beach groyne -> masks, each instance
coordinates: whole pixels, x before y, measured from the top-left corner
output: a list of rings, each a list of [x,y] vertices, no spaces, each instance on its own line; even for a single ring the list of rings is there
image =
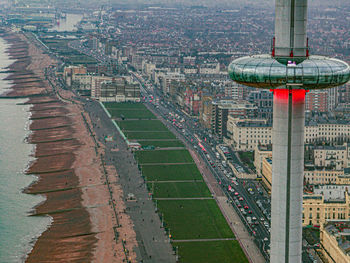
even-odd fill
[[[31,105],[31,122],[30,127],[31,133],[27,141],[36,145],[34,156],[35,160],[31,163],[27,173],[37,175],[39,179],[24,191],[29,194],[38,194],[46,196],[46,201],[34,208],[31,216],[51,216],[52,224],[36,241],[32,250],[28,256],[25,262],[93,262],[93,252],[97,242],[90,218],[90,215],[83,203],[83,193],[80,180],[77,174],[76,157],[77,152],[84,150],[84,144],[79,138],[77,125],[76,110],[69,105],[57,99],[52,89],[46,80],[44,70],[50,65],[54,65],[55,61],[26,40],[25,36],[19,33],[2,32],[0,36],[10,44],[8,51],[9,57],[15,60],[8,68],[9,75],[6,79],[13,83],[12,88],[8,90],[3,97],[12,98],[28,98],[27,103]]]

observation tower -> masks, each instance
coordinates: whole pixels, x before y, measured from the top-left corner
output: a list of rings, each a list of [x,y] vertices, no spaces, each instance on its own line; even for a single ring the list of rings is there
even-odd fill
[[[305,95],[308,90],[329,88],[344,84],[350,80],[350,69],[348,64],[340,60],[321,56],[313,56],[309,55],[308,40],[306,35],[307,21],[307,0],[275,0],[275,33],[271,54],[250,56],[240,58],[235,60],[230,64],[228,69],[230,77],[237,83],[257,88],[269,89],[274,93],[273,105],[273,129],[272,138],[273,142],[272,187],[271,248],[270,263],[300,263],[302,259],[302,205],[304,158]]]

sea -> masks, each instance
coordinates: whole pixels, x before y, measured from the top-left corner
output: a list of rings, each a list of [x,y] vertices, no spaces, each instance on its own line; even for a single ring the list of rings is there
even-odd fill
[[[30,195],[22,192],[25,188],[38,178],[33,175],[27,175],[25,172],[29,165],[34,159],[33,155],[35,149],[34,145],[26,143],[26,139],[30,133],[29,129],[30,121],[30,105],[23,105],[26,99],[0,99],[0,263],[24,262],[38,237],[49,227],[52,219],[48,216],[40,217],[35,217],[29,216],[33,210],[34,207],[45,200],[44,196],[36,195]],[[0,38],[0,71],[5,71],[7,66],[13,62],[5,52],[8,47],[6,41]],[[11,81],[4,80],[8,74],[6,73],[0,73],[0,95],[11,87]]]

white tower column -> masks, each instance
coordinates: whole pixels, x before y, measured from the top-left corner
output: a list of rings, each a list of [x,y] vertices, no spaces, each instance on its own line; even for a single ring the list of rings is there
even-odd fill
[[[291,55],[291,51],[293,51],[293,56],[306,57],[307,39],[306,33],[307,21],[307,0],[276,0],[275,5],[275,53],[276,57],[288,57]]]
[[[299,89],[274,89],[273,127],[272,186],[271,246],[271,263],[301,263],[302,245],[302,204],[303,182],[304,160],[304,152],[305,90]]]

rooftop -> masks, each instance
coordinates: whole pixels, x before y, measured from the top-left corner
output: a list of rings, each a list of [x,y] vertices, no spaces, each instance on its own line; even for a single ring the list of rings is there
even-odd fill
[[[347,221],[329,222],[327,223],[324,228],[329,234],[335,237],[338,243],[339,248],[343,251],[343,253],[349,256],[350,256],[350,220],[345,220]]]

